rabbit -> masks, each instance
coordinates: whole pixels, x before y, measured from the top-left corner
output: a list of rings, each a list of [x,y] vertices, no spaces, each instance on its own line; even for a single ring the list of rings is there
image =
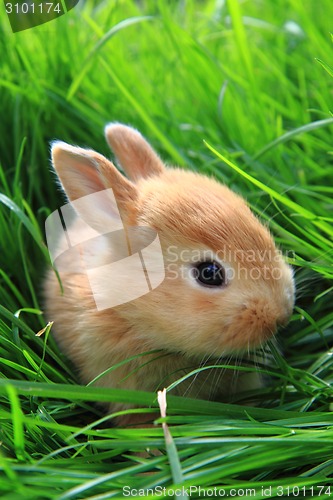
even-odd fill
[[[44,286],[46,317],[54,322],[53,332],[60,348],[75,365],[82,383],[86,384],[97,378],[93,385],[101,387],[154,391],[175,381],[196,368],[243,355],[263,345],[274,336],[279,326],[287,324],[293,311],[295,290],[293,272],[276,246],[268,229],[252,212],[243,198],[212,178],[186,169],[166,166],[144,137],[132,127],[118,123],[110,123],[105,128],[106,139],[126,177],[110,160],[92,150],[76,147],[57,141],[52,144],[52,164],[73,211],[70,224],[54,244],[57,256],[55,266],[59,271],[61,286],[54,270],[48,270]],[[205,399],[230,400],[233,394],[260,386],[260,376],[247,372],[235,377],[235,371],[228,369],[218,372],[212,368],[187,378],[173,388],[173,394]],[[141,292],[136,282],[142,278],[125,257],[141,254],[153,242],[149,265],[144,269],[144,259],[140,259],[145,277],[150,276],[155,284]],[[129,408],[125,403],[111,403],[107,409],[111,414]],[[118,426],[136,423],[137,415],[118,417]],[[119,266],[120,273],[111,279],[107,268],[114,262]],[[154,263],[159,266],[162,261],[162,279],[154,271]],[[125,289],[129,300],[121,296],[120,289]],[[75,244],[68,248],[68,233]]]

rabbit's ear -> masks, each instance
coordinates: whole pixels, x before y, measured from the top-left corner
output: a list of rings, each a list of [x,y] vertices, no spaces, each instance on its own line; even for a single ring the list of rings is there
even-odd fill
[[[107,141],[121,165],[131,180],[136,181],[141,178],[146,178],[153,175],[158,175],[162,173],[165,168],[163,163],[157,154],[141,134],[136,130],[131,127],[116,123],[110,123],[105,128],[105,133]]]
[[[72,146],[56,140],[52,146],[52,163],[66,193],[74,208],[87,223],[99,231],[104,228],[112,218],[120,220],[119,211],[123,218],[128,219],[128,211],[132,211],[137,197],[137,190],[133,183],[124,177],[109,160],[94,151]]]

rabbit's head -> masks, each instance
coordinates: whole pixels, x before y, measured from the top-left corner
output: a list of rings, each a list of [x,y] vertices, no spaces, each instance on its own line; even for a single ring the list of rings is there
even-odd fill
[[[225,186],[208,177],[183,169],[166,167],[140,133],[130,127],[115,123],[106,127],[107,140],[127,178],[107,159],[98,153],[56,142],[52,149],[53,164],[69,200],[74,201],[103,190],[112,189],[124,228],[147,227],[157,231],[164,260],[165,279],[149,292],[129,302],[116,306],[115,311],[133,328],[144,346],[193,355],[221,355],[247,351],[262,344],[274,334],[279,326],[287,324],[294,305],[294,287],[293,274],[276,247],[269,231],[253,214],[243,199]],[[98,232],[109,225],[117,210],[113,211],[102,200],[77,208],[80,217]],[[101,286],[101,294],[107,294],[118,285],[105,279]],[[106,245],[99,257],[102,264],[106,252],[116,251]],[[128,289],[135,286],[135,272],[132,280],[126,277]],[[104,322],[107,326],[108,311],[103,311]]]

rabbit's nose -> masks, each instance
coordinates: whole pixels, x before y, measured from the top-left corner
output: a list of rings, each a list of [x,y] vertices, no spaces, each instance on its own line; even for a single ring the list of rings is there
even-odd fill
[[[262,299],[253,299],[245,306],[241,314],[242,323],[247,324],[249,329],[254,337],[263,340],[268,338],[276,332],[278,324],[282,319],[279,314],[274,304],[269,301]]]
[[[234,349],[255,348],[264,343],[277,332],[277,319],[280,317],[274,303],[264,299],[250,299],[240,307],[237,319],[229,329],[225,339]]]
[[[288,314],[281,315],[277,320],[277,327],[279,328],[283,328],[287,326],[290,320],[291,314],[292,313],[286,313]]]

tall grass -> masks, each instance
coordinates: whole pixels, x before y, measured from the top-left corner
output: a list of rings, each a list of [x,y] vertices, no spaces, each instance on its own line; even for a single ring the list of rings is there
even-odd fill
[[[226,494],[251,488],[247,496],[265,499],[271,486],[271,497],[292,496],[328,498],[333,474],[332,406],[333,272],[333,242],[332,81],[331,1],[325,0],[227,1],[83,1],[66,15],[38,28],[12,34],[4,12],[1,17],[0,44],[0,100],[1,104],[0,145],[0,348],[1,368],[0,391],[0,490],[2,499],[36,499],[123,498],[123,486],[141,489],[165,487],[171,496],[176,482],[204,490],[191,490],[192,498],[200,498],[213,487],[224,488]],[[41,287],[48,260],[43,228],[46,216],[63,202],[49,168],[49,142],[55,138],[95,149],[109,155],[101,132],[106,122],[115,120],[139,127],[166,161],[212,175],[244,195],[269,226],[296,272],[298,298],[291,324],[279,335],[279,345],[272,362],[266,387],[231,404],[187,400],[168,393],[167,421],[172,437],[172,446],[165,442],[161,421],[151,429],[113,428],[94,400],[138,402],[155,409],[157,395],[79,386],[70,362],[62,356],[52,338],[52,327],[45,328]],[[241,406],[248,398],[257,406]]]

